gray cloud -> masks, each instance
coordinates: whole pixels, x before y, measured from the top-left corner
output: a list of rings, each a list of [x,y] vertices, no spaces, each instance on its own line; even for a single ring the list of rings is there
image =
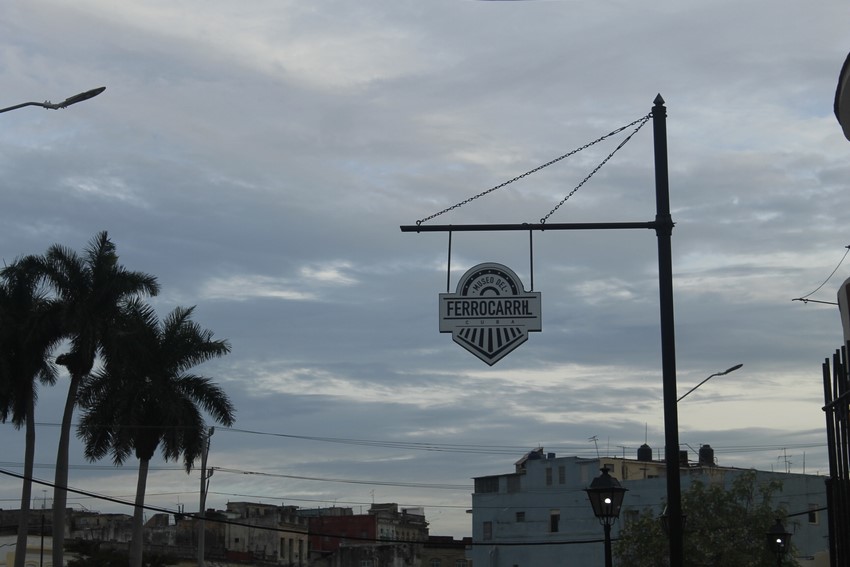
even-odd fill
[[[1,255],[6,262],[58,242],[79,250],[98,231],[108,229],[126,266],[158,275],[164,291],[153,303],[162,314],[179,305],[197,305],[196,320],[233,344],[233,354],[200,369],[221,381],[237,405],[237,431],[218,430],[213,439],[213,506],[254,497],[309,506],[386,500],[425,506],[434,533],[469,534],[469,491],[423,485],[471,485],[470,477],[506,472],[525,450],[538,444],[562,454],[595,455],[594,436],[603,452],[630,455],[645,439],[657,450],[663,443],[656,244],[652,231],[534,234],[534,285],[543,295],[543,330],[491,369],[437,332],[437,295],[446,289],[447,235],[401,233],[399,229],[557,157],[648,113],[659,91],[668,102],[679,391],[738,362],[744,368],[706,384],[681,406],[681,439],[692,446],[710,442],[722,463],[771,469],[792,453],[793,470],[826,471],[819,364],[842,342],[836,308],[790,301],[820,286],[842,257],[848,145],[831,113],[835,81],[847,49],[838,0],[810,6],[788,1],[686,6],[666,1],[649,9],[628,3],[415,1],[306,4],[302,2],[139,2],[131,6],[88,0],[67,4],[43,0],[0,7],[2,105],[67,96],[103,84],[108,90],[97,98],[57,113],[25,108],[0,117]],[[652,132],[649,124],[553,216],[550,222],[645,221],[654,219]],[[436,223],[535,222],[549,212],[614,148],[612,139],[430,221]],[[486,260],[508,264],[530,285],[529,241],[525,233],[453,235],[451,286],[471,266]],[[194,507],[199,477],[164,463],[149,479],[152,505]],[[38,476],[50,479],[64,383],[42,392],[38,410]],[[72,485],[110,495],[132,495],[132,469],[90,468],[77,446]],[[22,460],[22,434],[7,425],[0,429],[10,471]],[[831,301],[847,265],[814,298]],[[0,497],[13,502],[20,487],[0,480]],[[80,500],[87,507],[106,508],[102,501]],[[337,480],[388,481],[375,486]],[[227,469],[289,476],[245,475]]]

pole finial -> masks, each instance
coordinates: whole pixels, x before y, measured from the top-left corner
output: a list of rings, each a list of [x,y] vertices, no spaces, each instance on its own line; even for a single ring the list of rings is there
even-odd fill
[[[654,104],[657,105],[663,105],[665,102],[663,98],[659,92],[654,100]]]

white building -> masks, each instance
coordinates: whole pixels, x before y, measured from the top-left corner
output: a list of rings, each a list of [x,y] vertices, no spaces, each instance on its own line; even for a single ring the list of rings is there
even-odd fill
[[[52,567],[53,563],[52,558],[52,536],[47,536],[43,537],[33,535],[28,537],[25,563],[26,567]],[[0,555],[0,567],[11,567],[15,564],[15,559],[17,540],[17,536],[13,535],[7,536],[0,536],[0,547],[4,551]],[[66,562],[70,555],[66,553]]]
[[[652,460],[652,450],[645,446],[638,450],[642,460],[607,457],[592,459],[576,457],[559,457],[540,448],[530,452],[517,462],[512,473],[474,478],[475,488],[472,501],[473,545],[468,557],[476,567],[527,567],[546,566],[581,567],[604,564],[604,547],[600,542],[603,532],[584,491],[605,465],[627,490],[619,522],[613,526],[612,537],[616,538],[621,524],[648,507],[660,516],[666,493],[666,467],[664,462]],[[780,480],[783,484],[783,491],[776,495],[776,504],[785,508],[791,515],[786,522],[801,565],[820,565],[827,548],[826,498],[824,476],[757,471],[757,481]],[[727,485],[745,469],[715,466],[711,448],[706,445],[700,451],[700,463],[694,466],[683,462],[681,482],[683,492],[695,479],[707,484],[721,482]]]

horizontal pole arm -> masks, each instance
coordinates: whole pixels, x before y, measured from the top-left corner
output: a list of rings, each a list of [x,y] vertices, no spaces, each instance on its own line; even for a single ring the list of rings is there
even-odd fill
[[[494,224],[441,225],[400,225],[401,232],[468,232],[479,231],[522,231],[535,230],[539,231],[554,230],[589,230],[612,229],[656,229],[659,225],[655,220],[645,222],[619,222],[597,223],[548,223]]]

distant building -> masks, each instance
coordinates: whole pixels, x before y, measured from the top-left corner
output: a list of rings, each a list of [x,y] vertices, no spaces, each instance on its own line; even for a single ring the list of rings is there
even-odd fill
[[[428,525],[422,508],[399,508],[397,504],[372,504],[367,514],[354,514],[350,508],[337,508],[298,510],[300,514],[309,520],[311,565],[317,565],[339,567],[369,565],[391,566],[418,554],[419,545],[428,541]],[[405,566],[409,563],[398,563]]]
[[[606,465],[628,491],[619,520],[613,527],[612,536],[616,537],[622,524],[649,507],[660,517],[662,503],[666,497],[666,462],[652,460],[652,450],[645,444],[639,451],[639,459],[559,457],[540,448],[531,451],[517,461],[512,473],[475,478],[472,510],[473,526],[473,546],[468,555],[476,566],[534,567],[544,565],[579,567],[604,564],[602,543],[581,543],[602,539],[602,529],[594,516],[584,490]],[[822,556],[827,548],[827,527],[821,512],[826,503],[824,477],[811,475],[757,471],[758,481],[781,480],[784,489],[777,496],[777,504],[796,514],[785,523],[793,534],[792,541],[798,552],[800,565],[815,565],[809,559]],[[694,481],[729,484],[743,469],[716,466],[712,449],[706,445],[701,448],[698,464],[690,465],[685,454],[680,471],[683,491]]]
[[[456,540],[450,536],[430,536],[421,551],[420,558],[420,565],[423,567],[472,567],[473,563],[466,557],[467,551],[471,548],[472,538],[466,538]]]
[[[25,562],[28,567],[34,566],[53,567],[52,552],[52,536],[47,536],[43,537],[39,536],[29,535],[27,541],[26,558]],[[17,537],[9,535],[0,535],[0,547],[3,551],[0,555],[0,567],[13,567],[16,553]],[[66,553],[66,559],[74,557],[73,554]]]
[[[69,531],[69,539],[78,539],[108,542],[130,542],[132,538],[132,525],[133,517],[127,514],[103,513],[88,511],[72,511],[66,524]]]
[[[225,524],[225,541],[226,555],[229,559],[250,561],[255,560],[272,562],[288,567],[306,567],[308,563],[308,521],[297,514],[297,508],[292,506],[282,506],[245,502],[228,502],[225,514],[228,520]]]

